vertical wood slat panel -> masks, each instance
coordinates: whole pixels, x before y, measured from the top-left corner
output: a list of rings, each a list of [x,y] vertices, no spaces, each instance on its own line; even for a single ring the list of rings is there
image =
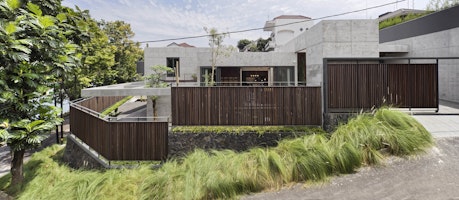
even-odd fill
[[[166,159],[168,152],[168,122],[109,122],[94,116],[72,105],[70,107],[70,131],[77,137],[108,160],[162,160]],[[104,99],[103,103],[94,100],[88,103],[84,101],[79,105],[100,105],[108,102],[115,103],[117,100]]]
[[[327,69],[328,87],[326,92],[328,96],[327,105],[330,110],[341,112],[357,111],[361,109],[369,109],[374,106],[379,107],[384,104],[393,105],[402,108],[437,108],[438,104],[437,99],[437,79],[436,72],[439,67],[435,64],[328,64]]]
[[[172,96],[172,121],[173,125],[320,125],[322,116],[321,109],[321,94],[320,87],[173,87],[171,92]]]

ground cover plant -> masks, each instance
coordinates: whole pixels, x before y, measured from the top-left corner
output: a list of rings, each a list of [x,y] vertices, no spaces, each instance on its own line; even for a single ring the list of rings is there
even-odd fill
[[[314,181],[320,181],[337,174],[346,173],[351,173],[360,166],[380,163],[384,157],[390,155],[405,156],[424,151],[434,143],[430,134],[413,118],[401,112],[387,109],[380,109],[374,113],[362,114],[340,126],[330,135],[320,133],[281,141],[277,147],[267,148],[256,148],[240,153],[228,150],[222,151],[210,151],[196,150],[180,161],[172,160],[165,162],[161,168],[153,169],[147,165],[134,169],[123,169],[100,171],[92,171],[74,170],[57,161],[64,147],[54,146],[34,155],[25,168],[26,181],[21,188],[8,188],[8,177],[0,178],[0,187],[20,199],[199,199],[236,198],[240,195],[271,189],[276,189],[293,182]]]
[[[118,108],[125,103],[131,99],[132,99],[132,96],[127,96],[125,97],[111,106],[107,108],[101,112],[100,117],[104,118],[106,115],[110,115],[111,113],[116,114]]]
[[[434,11],[427,11],[423,13],[413,14],[409,14],[405,16],[399,16],[387,19],[380,22],[379,23],[379,29],[382,29],[399,24],[416,19],[432,13]]]

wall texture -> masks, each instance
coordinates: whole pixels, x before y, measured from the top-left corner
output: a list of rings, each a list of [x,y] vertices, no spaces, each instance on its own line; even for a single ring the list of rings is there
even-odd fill
[[[320,86],[323,75],[323,58],[340,57],[379,57],[378,47],[379,43],[378,20],[323,20],[279,49],[282,52],[306,52],[306,80],[308,86]]]
[[[261,135],[254,133],[233,134],[229,133],[169,133],[169,153],[168,158],[181,157],[191,152],[196,149],[213,150],[223,150],[225,149],[237,151],[244,151],[254,147],[265,147],[276,146],[279,141],[286,138],[290,138],[307,134],[308,133],[265,133]]]

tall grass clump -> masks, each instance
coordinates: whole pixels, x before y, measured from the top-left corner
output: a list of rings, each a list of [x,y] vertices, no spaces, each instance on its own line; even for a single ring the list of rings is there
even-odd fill
[[[403,156],[421,152],[433,144],[433,140],[430,134],[415,120],[408,115],[400,112],[385,108],[377,110],[373,113],[362,114],[352,119],[346,124],[340,125],[335,132],[330,135],[321,132],[292,139],[280,141],[277,147],[267,148],[256,148],[243,152],[235,152],[230,150],[218,151],[211,151],[197,150],[178,160],[170,160],[164,163],[161,168],[155,169],[144,167],[133,169],[118,169],[98,171],[73,170],[57,161],[62,147],[54,146],[34,155],[25,168],[26,183],[17,191],[8,191],[19,199],[231,199],[236,198],[240,195],[270,189],[277,189],[292,182],[315,181],[325,180],[332,175],[344,173],[353,173],[359,166],[377,164],[388,154]],[[0,181],[0,189],[5,189],[8,184],[3,177]]]

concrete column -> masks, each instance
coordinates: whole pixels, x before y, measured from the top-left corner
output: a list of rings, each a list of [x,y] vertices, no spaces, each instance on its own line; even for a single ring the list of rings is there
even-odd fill
[[[159,98],[157,98],[156,103],[157,113],[158,117],[166,117],[171,116],[171,96],[159,96]],[[160,121],[167,120],[162,118],[161,118]]]
[[[147,108],[146,113],[147,121],[153,121],[154,113],[153,106],[153,102],[150,96],[148,96],[147,99]]]
[[[298,64],[295,60],[294,62],[294,82],[295,86],[298,86]]]

